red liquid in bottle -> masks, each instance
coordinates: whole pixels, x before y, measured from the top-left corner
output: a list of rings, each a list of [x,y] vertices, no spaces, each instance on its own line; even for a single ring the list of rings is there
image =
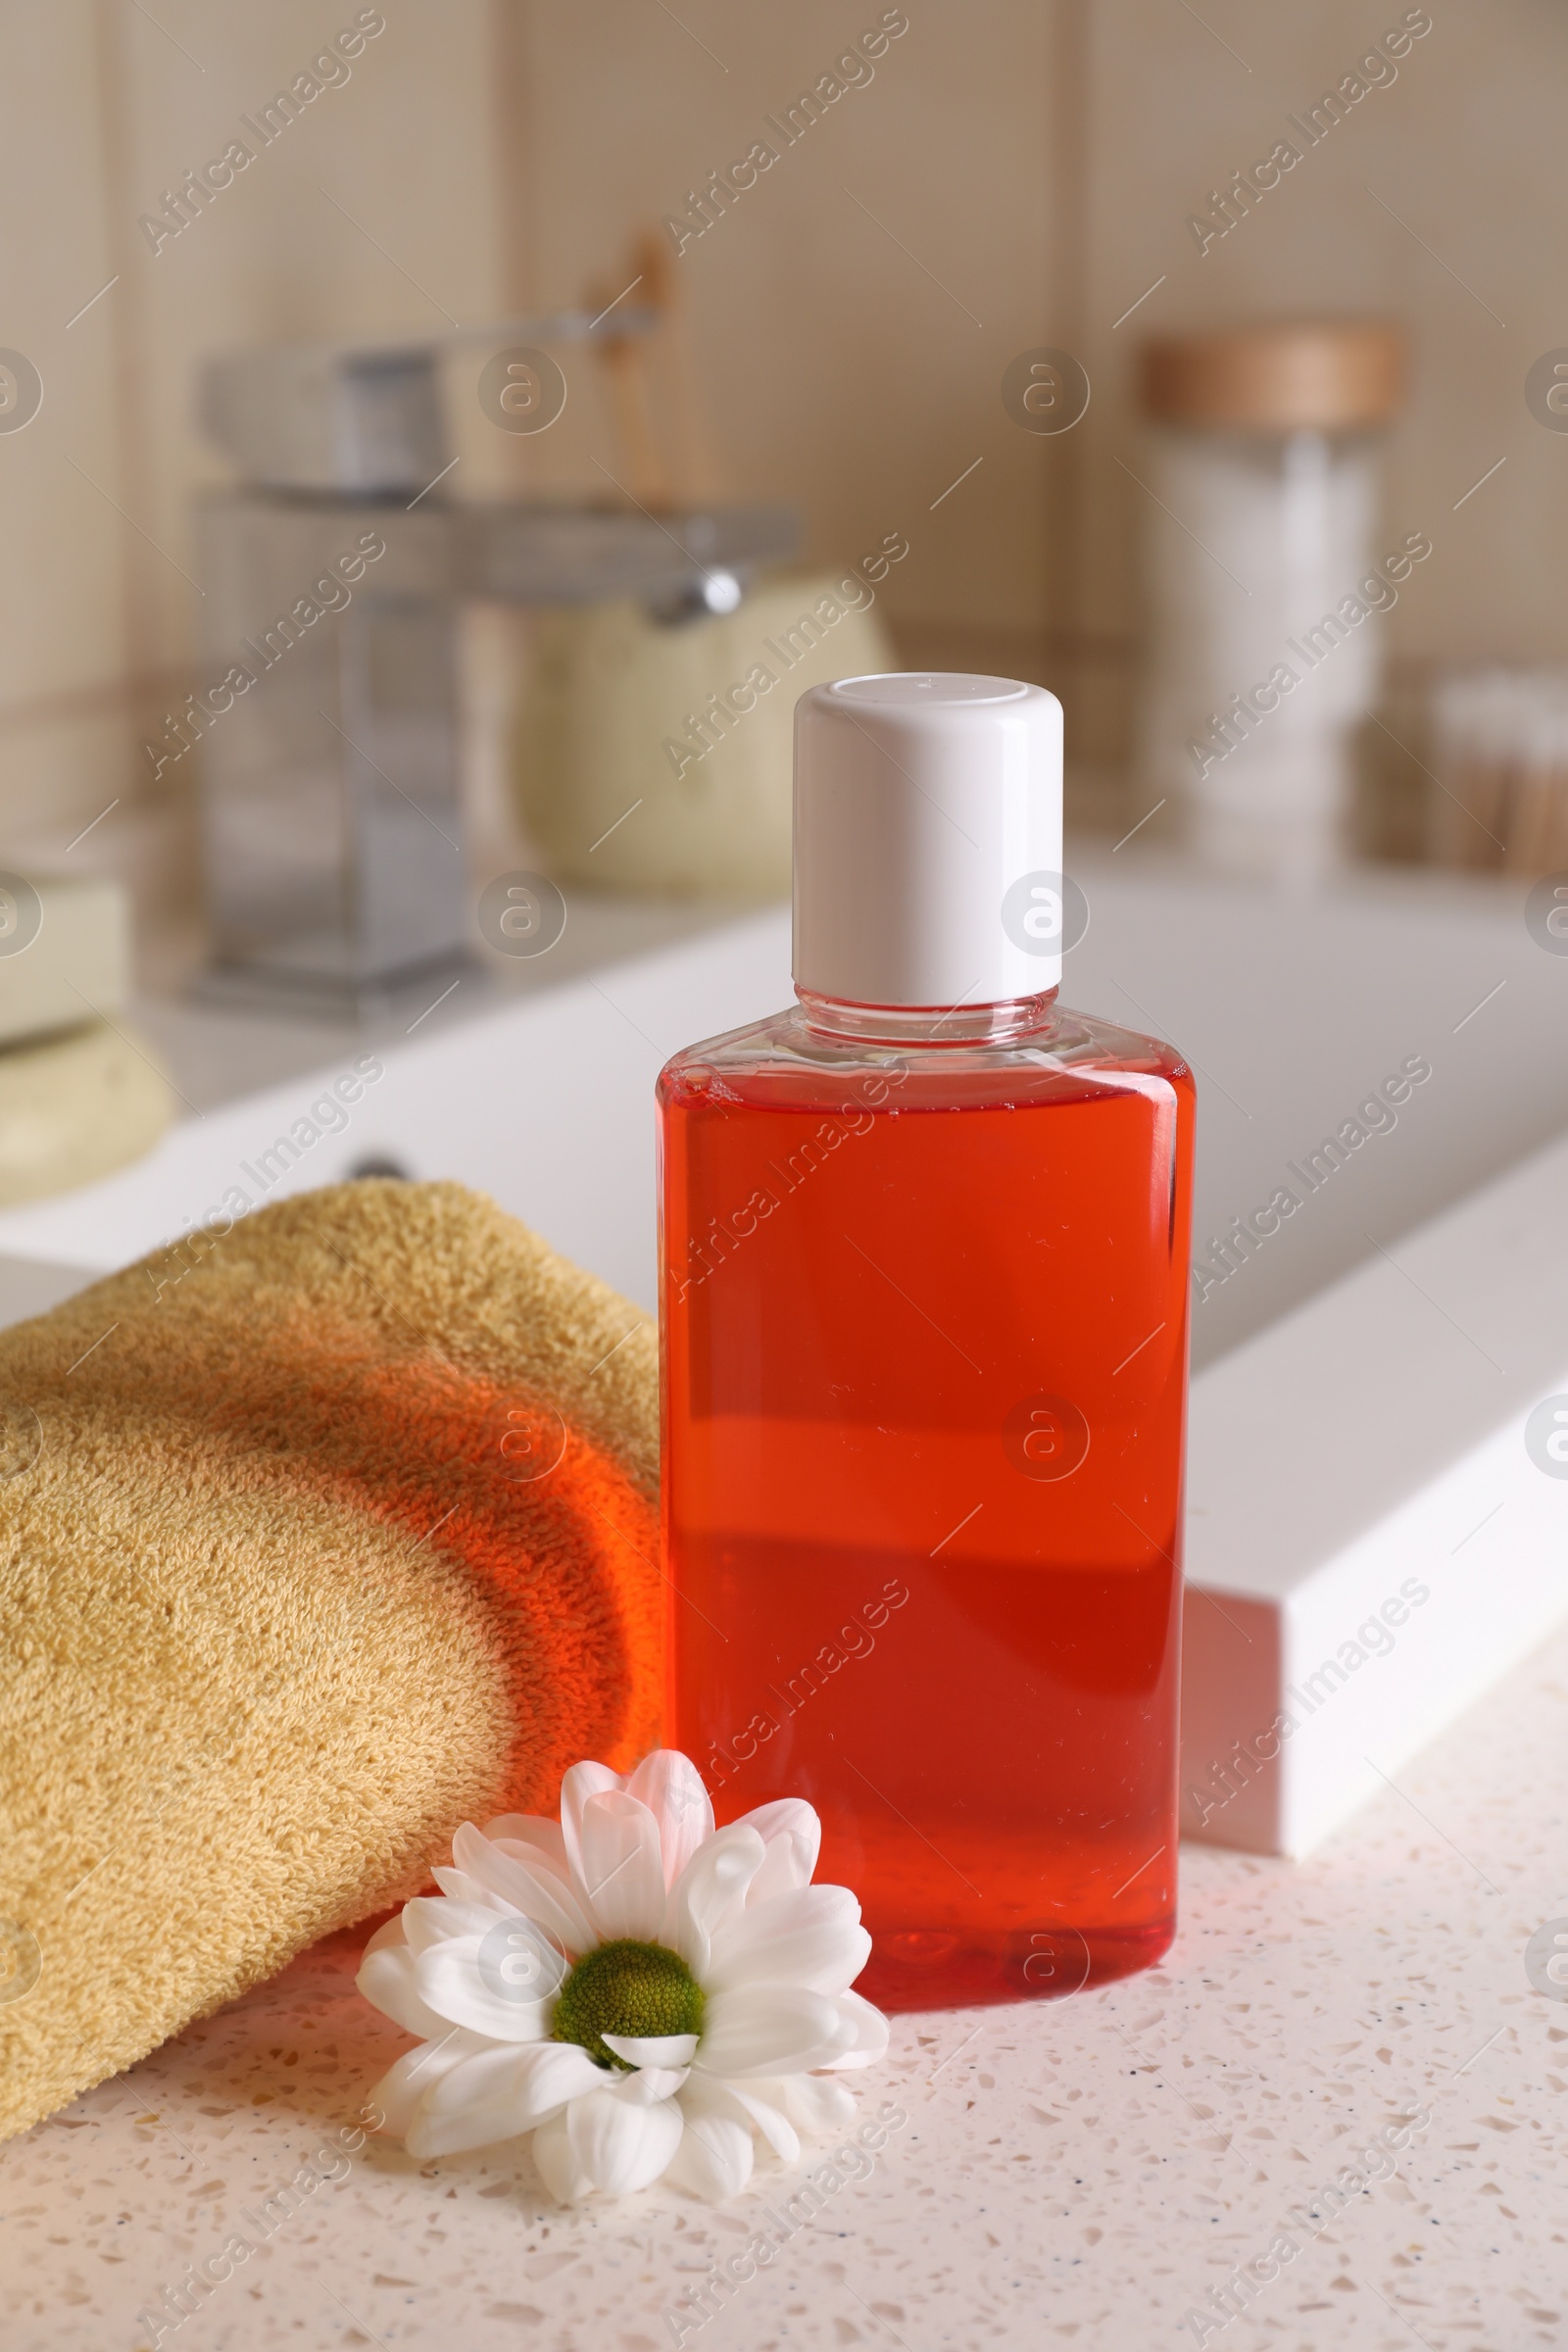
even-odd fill
[[[1170,1048],[1077,1015],[1040,1009],[1036,1028],[1001,1044],[878,1046],[817,1031],[797,1011],[677,1056],[661,1079],[666,1544],[671,1591],[671,1737],[705,1771],[722,1820],[781,1794],[805,1795],[823,1817],[821,1878],[856,1889],[875,1947],[858,1988],[895,2010],[1047,1996],[1152,1963],[1174,1933],[1181,1490],[1193,1092],[1187,1067]]]

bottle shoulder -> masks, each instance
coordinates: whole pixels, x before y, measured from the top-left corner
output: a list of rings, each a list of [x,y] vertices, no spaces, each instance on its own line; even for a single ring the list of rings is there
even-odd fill
[[[684,1049],[667,1063],[660,1078],[660,1099],[667,1107],[688,1100],[797,1108],[812,1103],[837,1108],[849,1087],[873,1108],[883,1081],[891,1107],[909,1108],[1008,1102],[1022,1091],[1031,1101],[1078,1095],[1104,1079],[1164,1080],[1180,1093],[1192,1090],[1192,1075],[1185,1057],[1171,1044],[1100,1017],[1054,1004],[1037,1027],[1002,1041],[904,1043],[841,1037],[811,1025],[799,1005]]]

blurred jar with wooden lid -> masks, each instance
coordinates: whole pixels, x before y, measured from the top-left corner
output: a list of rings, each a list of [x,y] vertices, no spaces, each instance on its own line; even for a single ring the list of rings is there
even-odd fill
[[[1303,320],[1155,337],[1142,351],[1141,403],[1150,435],[1145,575],[1150,647],[1140,719],[1139,770],[1149,797],[1179,808],[1190,847],[1205,863],[1291,880],[1309,879],[1341,861],[1348,847],[1353,733],[1376,694],[1383,618],[1421,556],[1404,543],[1378,550],[1379,437],[1403,401],[1404,342],[1397,327],[1375,320]]]

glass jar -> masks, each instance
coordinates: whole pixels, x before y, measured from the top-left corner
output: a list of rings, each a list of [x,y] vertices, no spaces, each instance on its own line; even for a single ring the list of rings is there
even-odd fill
[[[1379,497],[1378,429],[1396,411],[1401,385],[1401,342],[1391,327],[1348,322],[1260,328],[1158,340],[1145,350],[1143,404],[1150,420],[1146,570],[1150,648],[1140,723],[1139,771],[1146,797],[1174,805],[1191,848],[1207,864],[1291,879],[1309,878],[1341,860],[1348,846],[1354,734],[1378,689],[1383,613],[1397,600],[1397,578],[1372,562]]]

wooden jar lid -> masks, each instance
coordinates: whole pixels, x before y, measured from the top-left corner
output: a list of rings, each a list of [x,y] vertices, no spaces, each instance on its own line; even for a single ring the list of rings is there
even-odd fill
[[[1404,339],[1398,327],[1379,320],[1304,320],[1156,337],[1143,347],[1140,391],[1145,414],[1166,422],[1276,433],[1302,430],[1353,430],[1387,423],[1399,410],[1404,392]]]

